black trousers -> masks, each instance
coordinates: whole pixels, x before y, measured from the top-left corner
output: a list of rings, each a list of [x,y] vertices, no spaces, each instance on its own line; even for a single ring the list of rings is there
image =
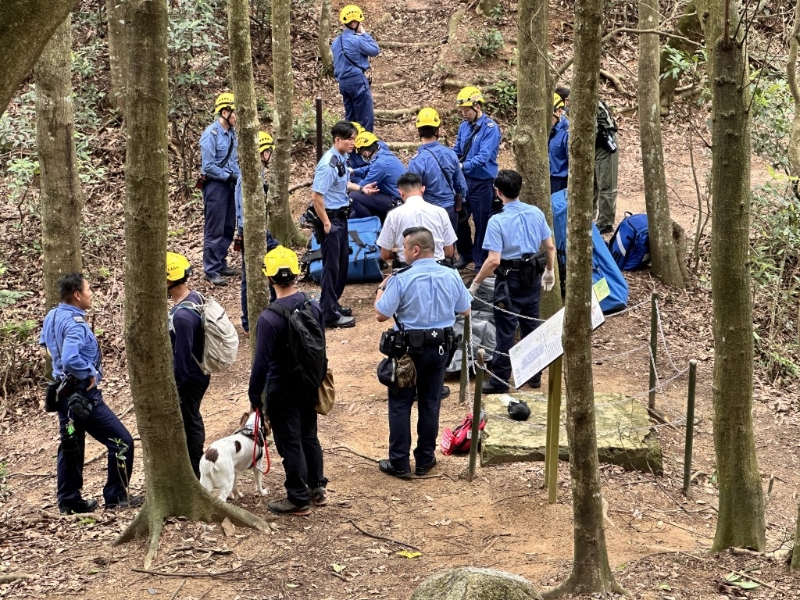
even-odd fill
[[[192,381],[181,384],[178,389],[181,410],[191,466],[196,476],[200,478],[199,463],[204,451],[205,433],[204,425],[200,411],[200,405],[211,379],[204,381]]]
[[[320,304],[326,322],[338,320],[341,316],[338,310],[338,302],[344,290],[348,274],[349,253],[350,249],[346,218],[340,218],[330,219],[331,227],[321,244],[323,265],[322,270]]]
[[[494,308],[494,312],[496,331],[496,349],[498,353],[493,354],[492,369],[495,375],[508,382],[512,371],[509,357],[498,354],[500,352],[507,354],[516,341],[516,333],[518,325],[523,339],[539,326],[539,322],[528,319],[522,319]],[[509,305],[506,310],[518,314],[535,318],[539,318],[539,304],[541,288],[541,275],[537,275],[532,286],[524,287],[520,280],[519,272],[513,271],[508,273],[505,279],[507,283],[510,298]],[[497,276],[495,282],[495,300],[497,300],[497,292],[503,281],[502,277]],[[541,378],[541,371],[532,378],[532,382],[539,382]],[[515,386],[520,387],[524,382],[515,381]]]
[[[417,387],[402,388],[388,387],[388,413],[390,434],[389,441],[389,459],[394,468],[401,471],[410,468],[409,454],[411,445],[411,411],[416,395],[418,404],[417,445],[414,451],[416,467],[428,467],[434,460],[441,402],[441,393],[448,354],[441,346],[426,346],[420,349],[408,349],[417,372]]]
[[[279,380],[270,379],[267,383],[267,413],[271,426],[276,448],[282,459],[286,478],[284,485],[287,492],[287,497],[294,505],[307,505],[310,501],[310,490],[320,486],[326,486],[328,481],[323,475],[323,455],[317,432],[317,414],[314,407],[317,401],[317,394],[316,390],[311,393],[298,391],[297,386]]]

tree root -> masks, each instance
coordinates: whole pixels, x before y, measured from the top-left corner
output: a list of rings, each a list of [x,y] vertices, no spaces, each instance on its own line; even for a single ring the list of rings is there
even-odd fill
[[[627,95],[627,91],[622,84],[622,83],[618,76],[604,69],[600,69],[599,74],[606,79],[621,93]]]
[[[33,579],[36,577],[34,575],[23,573],[12,573],[8,574],[0,574],[0,584],[4,584],[11,583],[20,579]]]
[[[412,151],[417,149],[421,144],[421,142],[387,142],[387,144],[391,150],[407,150]]]
[[[389,41],[381,41],[380,44],[381,48],[415,48],[434,47],[440,45],[441,42],[437,41],[413,42]]]
[[[400,116],[408,114],[415,114],[421,110],[422,106],[421,105],[395,109],[378,109],[374,110],[374,116],[382,116],[389,117]]]
[[[621,594],[629,598],[633,596],[612,579],[611,581],[579,581],[573,572],[566,581],[559,585],[555,588],[541,593],[542,597],[546,600],[555,600],[570,595],[583,595],[613,593]]]

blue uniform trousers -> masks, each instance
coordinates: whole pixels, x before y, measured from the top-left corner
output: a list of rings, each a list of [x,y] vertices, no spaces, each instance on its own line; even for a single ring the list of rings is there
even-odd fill
[[[284,484],[288,498],[294,505],[307,505],[310,500],[310,490],[320,486],[326,486],[328,481],[323,475],[323,454],[317,434],[317,414],[314,407],[317,401],[317,391],[303,393],[295,386],[277,379],[269,379],[267,383],[267,413],[271,426],[276,448],[282,459],[286,478]]]
[[[411,444],[411,410],[416,395],[418,407],[417,445],[413,452],[417,467],[427,467],[434,461],[439,422],[442,389],[448,353],[442,346],[426,346],[419,349],[410,348],[408,352],[415,366],[417,374],[417,387],[401,388],[390,386],[388,390],[389,448],[389,458],[392,465],[399,472],[410,468],[409,455]]]
[[[559,191],[566,189],[568,185],[568,177],[557,177],[550,175],[550,187],[551,195]]]
[[[195,475],[200,479],[199,463],[204,451],[205,433],[204,423],[200,411],[201,402],[211,379],[203,381],[188,381],[178,386],[179,401],[186,437],[190,462]]]
[[[102,399],[102,393],[96,388],[82,392],[96,404],[87,420],[73,418],[74,433],[70,435],[67,430],[70,416],[67,406],[67,398],[59,399],[58,410],[60,437],[61,441],[57,456],[57,496],[60,504],[80,501],[83,478],[85,439],[86,432],[108,448],[108,476],[102,493],[107,504],[115,504],[127,497],[127,489],[134,461],[134,443],[130,433]],[[76,387],[83,390],[88,384],[88,380],[82,380]]]
[[[344,290],[348,274],[349,250],[350,252],[347,223],[347,219],[342,217],[330,218],[331,226],[330,231],[322,241],[321,245],[323,265],[321,281],[321,293],[320,302],[325,322],[337,321],[341,316],[338,310],[339,300]]]
[[[360,218],[372,216],[379,216],[382,225],[387,214],[396,201],[399,205],[400,200],[393,197],[385,193],[380,192],[370,195],[358,192],[350,192],[351,204],[351,218]]]
[[[453,210],[453,212],[456,216],[456,220],[453,226],[457,236],[456,248],[460,257],[464,258],[468,263],[473,261],[473,249],[472,232],[469,223],[469,218],[472,213],[470,202],[462,202],[462,210],[457,213]],[[451,215],[451,223],[453,223],[453,219]]]
[[[358,122],[367,131],[372,132],[374,128],[374,114],[373,99],[370,87],[366,76],[360,73],[356,75],[339,79],[339,88],[342,95],[345,112],[345,120]]]
[[[494,197],[493,179],[478,180],[466,177],[467,184],[469,192],[469,201],[475,229],[473,256],[475,267],[475,272],[479,271],[488,254],[488,252],[482,248],[485,234],[489,218],[492,214],[492,201]]]
[[[235,184],[226,181],[208,180],[203,188],[205,216],[203,252],[203,267],[206,275],[213,276],[218,275],[221,270],[227,268],[227,252],[233,240],[236,225],[235,202]]]
[[[458,232],[458,219],[459,213],[455,211],[454,204],[444,209],[446,210],[449,219],[454,231]],[[462,211],[463,209],[463,203],[462,205]]]
[[[495,308],[494,312],[496,332],[496,352],[492,360],[492,371],[498,377],[508,382],[511,377],[512,370],[509,357],[498,354],[501,352],[507,355],[516,342],[516,332],[519,324],[522,339],[538,327],[539,322],[528,319],[519,318]],[[507,310],[514,313],[531,317],[539,318],[539,306],[541,287],[541,275],[537,275],[533,286],[525,287],[521,284],[519,273],[515,271],[510,271],[504,280],[507,284],[509,296]],[[498,275],[495,280],[495,301],[498,301],[498,291],[503,283],[503,278]],[[541,372],[535,375],[531,381],[537,384],[541,379]],[[524,382],[515,382],[515,386],[519,388]],[[495,380],[491,381],[496,384],[501,385]]]
[[[242,327],[245,332],[249,332],[249,319],[248,312],[247,289],[246,271],[245,262],[245,253],[243,247],[242,252],[242,276],[240,290],[240,298],[242,314],[241,321]],[[273,286],[269,284],[269,299],[271,303],[276,299],[276,295]]]

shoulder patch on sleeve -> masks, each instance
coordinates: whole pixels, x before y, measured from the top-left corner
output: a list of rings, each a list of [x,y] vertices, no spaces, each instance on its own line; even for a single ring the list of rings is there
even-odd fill
[[[487,127],[490,128],[494,128],[496,125],[496,123],[492,121],[488,121],[487,123]]]
[[[210,132],[212,136],[213,134],[215,137],[218,133],[216,128],[212,128]]]
[[[79,315],[73,317],[74,322],[79,323],[85,323],[84,317]]]

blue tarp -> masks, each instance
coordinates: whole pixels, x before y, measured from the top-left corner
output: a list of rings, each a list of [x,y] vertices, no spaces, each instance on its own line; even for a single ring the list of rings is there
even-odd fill
[[[629,291],[627,283],[622,273],[613,258],[605,242],[594,223],[592,223],[593,258],[592,263],[592,280],[594,284],[605,276],[611,294],[601,301],[600,305],[604,313],[612,313],[624,309],[627,305]],[[559,268],[562,278],[566,272],[566,248],[567,208],[566,189],[550,195],[553,214],[553,230],[559,264]]]

